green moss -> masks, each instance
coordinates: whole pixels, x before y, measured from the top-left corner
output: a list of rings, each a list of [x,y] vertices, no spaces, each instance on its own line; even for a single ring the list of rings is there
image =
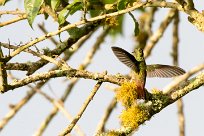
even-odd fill
[[[170,101],[168,96],[164,94],[163,93],[162,91],[155,89],[152,90],[152,95],[151,100],[152,104],[151,109],[153,110],[150,110],[154,112],[158,112],[165,107],[168,103],[169,105],[169,101]]]

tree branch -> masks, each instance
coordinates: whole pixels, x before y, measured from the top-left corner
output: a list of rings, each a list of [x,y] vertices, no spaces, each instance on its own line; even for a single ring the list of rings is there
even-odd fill
[[[64,104],[61,100],[56,100],[52,98],[48,95],[40,90],[40,89],[32,87],[33,86],[28,86],[40,94],[51,103],[56,107],[63,113],[68,120],[72,120],[73,118],[69,112],[65,109]],[[83,132],[82,131],[78,125],[76,125],[75,128],[76,132],[80,135],[78,136],[84,136]],[[41,129],[38,130],[40,131],[36,131],[34,135],[36,136],[40,136],[42,133],[41,134]],[[47,125],[43,123],[42,125]]]
[[[193,90],[198,88],[203,85],[204,85],[204,72],[201,72],[199,75],[194,78],[192,78],[192,79],[185,82],[186,83],[181,83],[177,86],[182,89],[179,89],[175,91],[173,91],[169,93],[170,97],[173,101],[175,101],[184,96]]]
[[[191,76],[200,71],[204,69],[204,64],[201,64],[197,66],[192,69],[183,75],[177,78],[174,79],[176,80],[174,80],[168,85],[163,89],[165,94],[167,94],[171,92],[176,87],[184,81],[186,80]]]
[[[0,92],[3,93],[7,88],[7,84],[8,86],[7,81],[7,73],[5,67],[6,63],[5,62],[1,62],[0,60]],[[3,52],[1,46],[0,47],[0,58],[3,58],[4,57]]]
[[[21,20],[23,20],[27,18],[27,15],[25,14],[16,18],[12,19],[11,20],[0,23],[0,27],[2,27],[13,23],[17,22]]]
[[[12,104],[12,108],[10,110],[0,122],[0,131],[3,130],[3,129],[6,125],[18,112],[33,96],[34,96],[35,92],[32,88],[32,90],[28,91],[25,97],[18,102],[17,104],[13,105]],[[43,86],[46,82],[41,82],[37,84],[36,87],[37,88],[39,88]]]
[[[196,77],[189,80],[184,83],[179,84],[180,88],[179,86],[180,89],[175,90],[169,94],[165,95],[165,94],[158,93],[160,94],[152,94],[151,98],[152,99],[144,103],[141,103],[140,106],[141,106],[147,110],[148,110],[149,114],[149,115],[146,120],[141,121],[143,122],[138,122],[140,125],[144,123],[145,121],[150,120],[150,118],[156,114],[161,111],[169,105],[175,102],[179,99],[183,97],[187,94],[196,89],[204,85],[204,72],[203,72],[197,76]],[[113,132],[118,133],[122,135],[127,135],[132,133],[132,132],[136,130],[134,128],[126,127],[122,127],[122,128],[115,131]],[[102,136],[107,134],[108,132],[104,133],[102,133]],[[99,134],[97,134],[97,136],[101,135]]]
[[[15,15],[22,15],[27,14],[25,12],[21,11],[18,9],[14,10],[8,11],[0,11],[0,15],[10,14]]]
[[[186,5],[188,10],[190,10],[194,9],[194,4],[193,0],[186,0],[187,5]]]
[[[179,53],[178,52],[179,36],[178,29],[179,31],[179,15],[178,11],[177,11],[174,18],[173,27],[173,44],[172,48],[173,52],[172,51],[173,64],[176,66],[178,66],[178,57]],[[184,107],[184,106],[182,98],[178,99],[177,103],[178,113],[179,129],[179,135],[181,136],[185,136],[185,120],[184,109],[183,111]]]
[[[88,105],[93,98],[96,93],[100,87],[102,83],[102,82],[99,81],[94,87],[91,93],[87,99],[85,101],[83,105],[78,113],[67,128],[60,133],[60,136],[64,136],[68,134],[72,131],[73,128],[81,117],[84,112],[86,109]]]
[[[83,78],[88,79],[99,80],[104,82],[108,82],[121,85],[124,81],[128,81],[128,79],[124,76],[119,77],[117,76],[111,75],[107,75],[103,73],[95,73],[84,70],[78,70],[70,68],[71,69],[65,70],[55,70],[47,72],[42,73],[34,74],[30,76],[28,76],[21,80],[17,80],[12,82],[12,83],[8,85],[8,90],[5,91],[8,91],[10,89],[16,89],[16,88],[24,86],[30,83],[42,80],[46,80],[50,78],[62,77],[65,76],[71,78]]]
[[[15,56],[24,50],[34,45],[35,44],[40,42],[44,40],[49,38],[50,37],[57,35],[62,32],[81,25],[86,24],[88,23],[86,22],[92,22],[93,24],[97,24],[98,27],[98,25],[95,21],[104,19],[108,17],[117,16],[131,11],[141,7],[142,6],[146,4],[146,2],[143,3],[136,3],[138,4],[132,7],[124,10],[123,10],[113,13],[103,15],[91,18],[86,20],[87,21],[83,20],[72,24],[68,24],[68,25],[63,27],[56,31],[48,33],[47,34],[37,38],[36,39],[32,41],[27,43],[28,44],[23,45],[16,50],[11,53],[9,57],[5,58],[7,61],[11,59],[11,58]]]
[[[114,97],[109,105],[108,105],[107,109],[106,109],[104,114],[102,118],[101,119],[101,120],[98,124],[96,130],[96,134],[99,133],[101,133],[105,131],[105,125],[110,116],[110,115],[115,107],[116,107],[117,103],[117,101],[115,97]]]
[[[156,44],[163,35],[163,34],[167,27],[170,23],[174,17],[176,12],[177,11],[173,9],[171,10],[170,10],[166,17],[162,22],[157,30],[149,39],[150,39],[148,44],[145,46],[144,51],[144,57],[146,58],[150,55],[152,50]]]
[[[177,2],[178,2],[183,8],[186,4],[185,0],[174,0]]]
[[[88,19],[86,21],[84,20],[71,24],[67,24],[69,25],[63,27],[56,31],[48,33],[47,34],[37,38],[34,40],[20,47],[16,50],[11,53],[10,57],[5,58],[8,62],[10,59],[18,54],[24,50],[32,46],[37,43],[42,41],[48,38],[56,35],[62,32],[70,29],[87,23],[88,22],[92,22],[104,19],[108,17],[112,17],[127,13],[141,7],[164,7],[176,9],[184,12],[190,15],[190,22],[194,24],[200,31],[204,31],[204,24],[202,20],[204,19],[204,17],[202,14],[195,10],[184,10],[179,4],[171,2],[159,1],[156,1],[152,2],[135,2],[132,7],[122,10],[112,13],[106,14]]]
[[[80,66],[79,65],[79,69],[86,69],[86,68],[90,63],[97,50],[98,50],[102,42],[103,42],[109,31],[109,28],[108,28],[106,29],[105,29],[97,39],[98,39],[91,49],[87,54],[84,60]],[[58,112],[58,108],[56,107],[54,107],[50,113],[46,118],[41,124],[41,125],[37,132],[38,132],[38,135],[42,135],[43,131],[44,132],[48,125]],[[70,93],[72,89],[76,84],[79,80],[79,79],[74,78],[73,80],[72,78],[67,88],[62,96],[60,100],[63,102],[65,102]]]

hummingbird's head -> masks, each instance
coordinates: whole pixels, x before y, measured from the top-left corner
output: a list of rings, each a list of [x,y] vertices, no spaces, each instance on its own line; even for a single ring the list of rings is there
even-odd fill
[[[144,61],[144,59],[143,50],[140,48],[136,48],[133,53],[134,53],[134,55],[137,61]]]

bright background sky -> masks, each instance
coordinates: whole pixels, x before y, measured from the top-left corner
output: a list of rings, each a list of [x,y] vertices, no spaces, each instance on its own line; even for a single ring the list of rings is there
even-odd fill
[[[124,36],[118,36],[117,39],[113,40],[108,36],[92,61],[93,62],[88,68],[89,71],[96,72],[102,72],[107,70],[109,74],[115,74],[117,73],[126,74],[130,71],[126,66],[119,62],[117,58],[113,54],[110,47],[113,46],[119,46],[131,52],[134,44],[133,33],[133,20],[128,15],[124,24]],[[33,97],[7,125],[0,134],[2,136],[8,136],[17,135],[26,136],[33,135],[38,128],[40,124],[50,112],[53,106],[45,99],[40,95],[38,94]],[[198,31],[196,27],[191,24],[187,21],[187,15],[181,12],[181,22],[179,26],[179,34],[180,38],[179,49],[179,65],[187,71],[199,64],[203,63],[204,59],[204,36],[202,32]],[[142,126],[139,129],[134,135],[141,136],[157,135],[158,136],[173,136],[178,135],[179,129],[178,129],[177,106],[175,102],[154,116]],[[186,136],[203,136],[204,109],[203,106],[204,102],[203,95],[204,97],[203,87],[202,87],[194,91],[184,97],[184,107],[186,126]],[[105,86],[113,84],[104,83],[94,98],[89,105],[82,117],[78,123],[88,136],[94,135],[96,127],[104,112],[114,95],[112,91],[108,90]],[[26,20],[0,28],[0,42],[8,42],[9,39],[12,45],[13,44],[25,43],[43,34],[36,25],[38,23],[43,21],[43,15],[37,17],[33,25],[33,31],[29,26]],[[67,110],[74,116],[79,110],[84,101],[90,93],[96,81],[82,79],[78,82],[65,104]],[[172,59],[170,55],[172,47],[172,25],[170,25],[162,38],[153,50],[151,56],[146,60],[147,64],[159,63],[172,65]],[[3,118],[9,110],[8,105],[16,103],[24,97],[26,93],[30,89],[26,87],[22,87],[0,95],[0,118]],[[59,112],[45,131],[44,136],[55,136],[69,124],[64,115]],[[81,63],[94,42],[99,33],[97,33],[87,42],[83,46],[67,63],[75,69]],[[43,91],[47,92],[50,96],[59,98],[68,84],[68,81],[63,78],[55,78],[50,81],[49,84],[56,95],[55,97],[46,84],[42,89]],[[172,79],[162,79],[154,78],[152,79],[147,79],[146,86],[148,90],[155,88],[161,89],[170,83]],[[119,122],[118,117],[122,109],[121,105],[118,104],[106,126],[106,128],[111,129],[119,128]],[[23,2],[13,1],[7,3],[5,7],[0,7],[0,10],[13,10],[18,8],[23,10]],[[33,56],[22,53],[22,54],[12,59],[12,62],[19,62],[34,61]],[[153,28],[156,29],[168,10],[163,8],[158,12],[156,14],[155,22]],[[58,25],[50,18],[45,21],[45,25],[49,32],[57,30]],[[41,48],[49,47],[54,48],[53,43],[48,40],[36,45]],[[202,5],[204,5],[204,1],[195,1],[195,6],[200,12],[202,9]],[[25,76],[25,72],[14,72],[17,77],[21,78]],[[4,15],[0,20],[2,22],[12,18],[12,16]],[[37,72],[42,72],[48,70],[49,67],[54,65],[50,65]],[[75,22],[78,20],[72,17],[71,22]],[[139,18],[138,14],[134,17]],[[67,37],[65,33],[63,37]]]

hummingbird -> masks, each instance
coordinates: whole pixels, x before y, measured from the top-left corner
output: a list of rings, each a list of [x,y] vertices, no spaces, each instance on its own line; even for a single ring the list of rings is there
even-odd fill
[[[159,64],[146,65],[146,63],[144,57],[143,50],[140,48],[136,48],[133,53],[133,55],[121,48],[117,47],[111,47],[113,52],[118,59],[124,64],[129,67],[132,71],[132,75],[131,80],[136,82],[137,83],[138,91],[138,99],[146,99],[146,93],[145,89],[146,77],[153,77],[168,78],[182,75],[186,72],[181,68],[176,66],[165,65]]]

